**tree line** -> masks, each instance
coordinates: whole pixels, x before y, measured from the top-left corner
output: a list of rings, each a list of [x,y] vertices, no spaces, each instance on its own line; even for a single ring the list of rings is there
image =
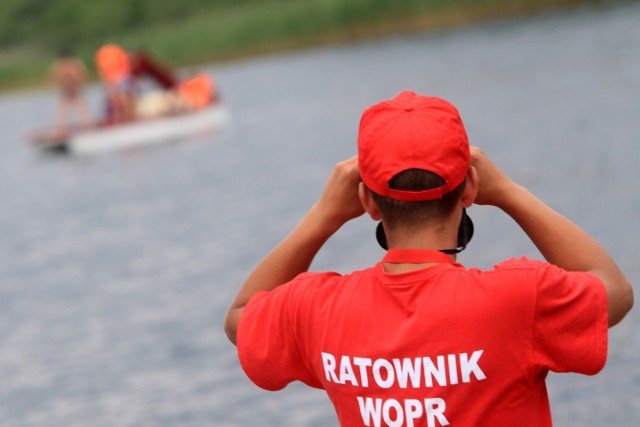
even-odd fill
[[[0,48],[18,44],[26,44],[38,45],[44,48],[73,48],[91,42],[98,42],[114,34],[125,33],[144,26],[150,26],[188,18],[202,12],[239,5],[252,0],[74,0],[1,0],[0,5]]]
[[[0,0],[0,89],[30,85],[42,81],[42,75],[58,52],[71,51],[85,61],[93,72],[93,54],[103,43],[118,43],[129,49],[143,49],[170,66],[181,66],[304,46],[382,35],[396,32],[419,31],[509,15],[534,12],[551,7],[603,2],[612,0],[464,0]]]

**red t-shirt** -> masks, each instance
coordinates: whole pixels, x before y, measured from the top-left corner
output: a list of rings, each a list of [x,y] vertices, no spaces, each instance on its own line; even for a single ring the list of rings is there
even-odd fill
[[[607,352],[607,306],[604,286],[595,275],[579,272],[567,272],[549,264],[522,258],[505,261],[491,270],[466,269],[458,264],[442,264],[402,274],[387,274],[380,263],[371,268],[343,276],[336,273],[305,273],[271,292],[258,292],[246,306],[240,320],[237,337],[239,358],[244,371],[255,384],[268,390],[277,390],[296,380],[326,391],[334,406],[341,426],[446,426],[552,426],[545,380],[548,371],[596,374],[605,364]]]

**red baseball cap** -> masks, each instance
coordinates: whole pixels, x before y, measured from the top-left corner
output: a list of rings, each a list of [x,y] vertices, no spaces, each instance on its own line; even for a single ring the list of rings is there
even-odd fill
[[[418,95],[411,91],[403,91],[394,98],[374,105],[365,110],[360,121],[358,141],[358,161],[361,178],[368,188],[382,196],[402,201],[426,201],[440,198],[463,182],[470,167],[470,153],[468,139],[464,126],[457,110],[451,103],[441,98]],[[409,169],[423,169],[437,174],[446,181],[441,187],[420,191],[410,191],[390,189],[388,183],[395,175]]]

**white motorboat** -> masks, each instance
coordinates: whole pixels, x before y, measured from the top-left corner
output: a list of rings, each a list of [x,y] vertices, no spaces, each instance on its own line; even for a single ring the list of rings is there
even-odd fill
[[[33,146],[49,150],[62,151],[74,154],[90,154],[109,151],[114,151],[185,139],[221,129],[228,122],[229,114],[226,107],[217,102],[205,108],[165,116],[139,120],[132,122],[114,125],[98,125],[83,127],[62,129],[58,128],[48,128],[35,131],[28,138]]]

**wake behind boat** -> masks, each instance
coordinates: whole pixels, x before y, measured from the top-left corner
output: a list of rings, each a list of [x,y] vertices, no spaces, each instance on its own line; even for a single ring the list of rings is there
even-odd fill
[[[144,146],[188,138],[220,129],[228,122],[228,109],[220,101],[213,77],[203,72],[178,82],[170,71],[153,61],[143,52],[127,53],[116,45],[107,45],[96,54],[98,69],[102,66],[107,67],[101,72],[106,94],[106,115],[97,122],[80,126],[58,125],[35,130],[27,136],[32,146],[43,149],[78,154],[89,154]],[[159,85],[160,89],[140,94],[135,89],[139,77],[150,77]],[[123,66],[124,60],[126,68],[126,82],[117,68]],[[107,74],[115,72],[115,84]]]

